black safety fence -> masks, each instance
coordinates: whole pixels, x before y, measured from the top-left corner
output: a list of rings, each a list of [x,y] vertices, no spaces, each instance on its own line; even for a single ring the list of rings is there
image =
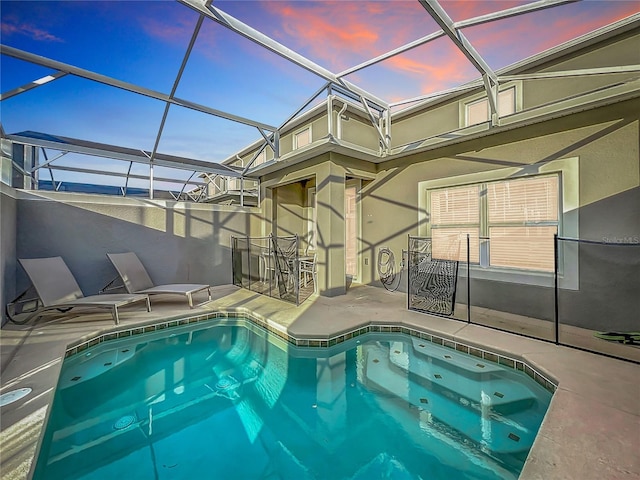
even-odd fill
[[[232,270],[233,284],[258,293],[299,305],[307,299],[316,289],[315,265],[310,265],[311,261],[306,257],[301,255],[299,251],[300,242],[298,236],[275,236],[271,235],[266,237],[231,237],[232,255]]]
[[[558,284],[556,301],[557,321],[557,340],[559,344],[569,345],[609,355],[640,361],[640,243],[637,238],[624,238],[614,242],[602,242],[557,238],[558,265],[557,274]]]
[[[640,363],[640,242],[603,242],[557,237],[547,240],[552,243],[542,250],[549,253],[553,245],[553,257],[541,260],[534,270],[500,268],[489,263],[489,246],[481,243],[489,239],[481,239],[475,251],[467,236],[437,239],[409,236],[407,257],[407,300],[409,309],[475,324]],[[484,247],[487,251],[483,257],[477,252]]]
[[[458,276],[460,247],[459,242],[447,243],[448,248],[440,252],[434,249],[434,245],[431,238],[409,237],[409,242],[407,259],[408,265],[408,303],[409,309],[447,316],[451,316],[455,314],[456,296],[458,289]]]

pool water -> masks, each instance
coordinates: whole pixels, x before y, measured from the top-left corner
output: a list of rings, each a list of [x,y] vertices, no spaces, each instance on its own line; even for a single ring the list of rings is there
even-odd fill
[[[242,320],[211,324],[195,324],[103,343],[65,360],[34,475],[35,480],[71,479],[296,479],[502,479],[517,478],[550,401],[551,394],[523,373],[407,335],[370,333],[328,349],[294,347],[252,325]]]

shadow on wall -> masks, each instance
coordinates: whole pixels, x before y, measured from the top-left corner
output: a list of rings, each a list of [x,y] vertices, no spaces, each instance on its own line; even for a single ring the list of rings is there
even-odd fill
[[[160,206],[152,202],[122,205],[90,202],[69,204],[53,200],[21,200],[17,204],[16,258],[29,258],[62,256],[75,276],[84,294],[94,294],[117,275],[105,254],[132,251],[137,253],[155,283],[203,283],[214,285],[231,283],[231,256],[229,243],[231,235],[248,235],[253,212],[220,210],[216,208],[180,209]],[[19,265],[16,269],[16,292],[23,291],[30,284]]]

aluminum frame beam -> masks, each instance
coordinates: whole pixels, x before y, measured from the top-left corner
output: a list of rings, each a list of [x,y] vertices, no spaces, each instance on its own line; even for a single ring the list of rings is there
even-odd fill
[[[241,35],[259,45],[330,82],[340,85],[354,93],[386,109],[388,108],[387,102],[347,81],[338,77],[337,75],[276,41],[270,37],[256,30],[211,4],[210,0],[178,0],[183,4],[206,16],[217,23]]]
[[[311,96],[292,114],[287,118],[269,138],[266,138],[264,132],[261,130],[260,132],[265,139],[265,141],[243,170],[241,174],[246,175],[257,157],[264,148],[266,148],[267,144],[271,144],[270,138],[274,136],[272,147],[274,150],[274,157],[277,161],[279,157],[279,131],[282,129],[299,114],[321,94],[325,90],[331,87],[331,82],[327,82]]]
[[[579,69],[554,72],[542,72],[526,74],[504,75],[499,75],[498,77],[499,81],[526,80],[546,79],[555,78],[566,78],[578,76],[582,76],[601,75],[627,73],[640,72],[640,64],[633,65],[606,67],[599,67],[587,69]]]
[[[63,77],[68,74],[65,72],[60,71],[46,76],[11,90],[5,93],[0,94],[0,102],[16,96],[39,87],[46,84]]]
[[[50,169],[60,171],[66,171],[100,175],[105,176],[110,176],[122,178],[127,178],[143,180],[149,179],[145,175],[116,172],[83,168],[50,165]],[[185,180],[172,178],[156,177],[155,181],[159,181],[171,183],[183,183]],[[200,186],[207,185],[203,182],[198,180],[189,180],[185,184]]]
[[[413,103],[443,96],[454,93],[464,92],[475,89],[483,85],[481,81],[476,81],[470,84],[452,88],[412,98],[396,102],[391,103],[389,107],[394,107],[411,103]]]
[[[494,84],[499,83],[496,74],[466,38],[463,33],[459,31],[454,22],[440,5],[437,0],[418,0],[423,7],[433,18],[465,56],[480,73],[487,76]]]
[[[194,46],[204,19],[204,15],[200,15],[197,21],[192,35],[186,51],[173,84],[169,95],[169,99],[173,99],[187,63]],[[161,121],[150,157],[150,164],[152,165],[154,161],[162,135],[170,107],[172,103],[166,102]],[[151,184],[149,188],[149,197],[153,200],[153,185]],[[152,182],[152,177],[150,177],[150,181]]]
[[[496,20],[508,18],[516,16],[565,4],[578,2],[582,0],[541,0],[527,4],[510,8],[492,13],[453,23],[454,28],[459,29],[491,22]]]
[[[166,94],[100,74],[64,63],[17,49],[6,45],[0,44],[0,54],[5,55],[39,65],[47,67],[110,86],[158,100],[166,102],[239,123],[270,131],[275,131],[277,127],[260,122],[257,122],[250,119],[175,97],[171,98]]]
[[[145,164],[149,164],[150,153],[144,151],[119,147],[114,150],[108,150],[109,145],[88,142],[84,145],[76,143],[71,143],[74,139],[61,138],[62,142],[18,135],[4,135],[8,140],[19,144],[47,148],[54,150],[82,154],[104,158],[127,161]],[[234,177],[240,177],[241,173],[226,166],[198,160],[163,155],[155,159],[155,165],[190,171],[196,169],[200,171]],[[63,143],[66,139],[70,142]]]
[[[336,76],[340,78],[370,66],[381,62],[397,55],[418,47],[445,35],[444,30],[440,30],[397,48],[360,64],[338,73]]]

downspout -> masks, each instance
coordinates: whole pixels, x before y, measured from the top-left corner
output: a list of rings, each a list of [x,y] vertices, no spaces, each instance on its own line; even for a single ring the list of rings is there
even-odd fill
[[[344,102],[342,107],[337,116],[337,130],[336,134],[337,138],[341,140],[342,138],[342,116],[346,110],[348,106],[346,102]]]
[[[333,136],[334,132],[333,125],[333,99],[336,97],[333,95],[328,95],[327,100],[327,109],[328,129],[328,133]]]

